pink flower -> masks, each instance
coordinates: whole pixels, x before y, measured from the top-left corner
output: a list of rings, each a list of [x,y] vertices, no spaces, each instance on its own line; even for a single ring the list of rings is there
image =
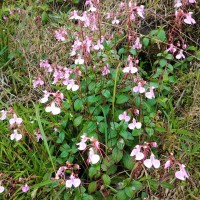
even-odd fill
[[[79,145],[78,149],[81,150],[85,150],[87,146],[85,142],[85,141],[82,140],[81,142],[76,144],[77,145]]]
[[[135,67],[133,67],[133,63],[131,59],[129,62],[129,65],[122,70],[124,73],[132,73],[133,74],[137,72],[139,70]]]
[[[151,168],[153,165],[156,169],[160,167],[160,161],[157,159],[156,159],[154,154],[152,153],[150,157],[150,159],[148,159],[144,160],[144,164],[147,168]]]
[[[80,18],[79,14],[78,16],[78,12],[79,11],[75,10],[71,12],[71,17],[68,19],[74,19],[79,20]]]
[[[112,21],[113,26],[115,24],[119,24],[120,22],[118,19],[117,20],[115,16],[113,20]]]
[[[176,59],[180,59],[183,58],[184,60],[185,56],[183,53],[183,50],[180,50],[176,56]]]
[[[139,115],[140,111],[138,109],[134,109],[134,113],[135,115]]]
[[[73,174],[71,175],[69,180],[66,180],[66,186],[67,188],[71,188],[73,186],[76,188],[77,187],[81,184],[81,180],[79,178],[75,178],[75,177]]]
[[[95,51],[96,50],[100,50],[99,49],[103,50],[104,48],[104,47],[98,39],[97,43],[98,44],[93,47]]]
[[[79,89],[79,85],[75,84],[75,81],[72,79],[68,80],[63,81],[63,84],[66,85],[67,85],[67,90],[77,91]]]
[[[110,72],[110,70],[108,68],[108,64],[106,64],[103,68],[102,70],[102,74],[103,76],[109,74]]]
[[[42,91],[44,92],[44,97],[38,101],[40,101],[40,103],[46,103],[48,100],[49,95],[50,97],[50,93],[45,90],[46,91]]]
[[[3,193],[5,189],[3,186],[0,186],[0,193]]]
[[[64,171],[68,168],[65,166],[61,166],[63,167],[60,167],[56,173],[55,178],[56,179],[58,180],[59,178],[59,176],[64,175]]]
[[[175,53],[177,49],[175,47],[173,44],[170,44],[169,48],[166,50],[168,52]]]
[[[55,35],[54,35],[57,40],[60,41],[65,41],[66,39],[67,32],[66,31],[64,28],[60,28],[59,30],[55,31]]]
[[[81,136],[81,142],[76,144],[77,145],[79,145],[79,148],[77,149],[81,150],[85,150],[87,146],[86,143],[89,138],[88,138],[85,134]]]
[[[144,158],[144,154],[141,152],[140,153],[141,149],[141,146],[140,145],[136,145],[134,149],[132,151],[130,156],[135,156],[135,159],[137,160],[141,160]]]
[[[7,111],[3,110],[1,112],[2,114],[0,118],[0,120],[5,120],[7,116]]]
[[[152,99],[156,97],[155,96],[154,91],[153,92],[154,87],[150,87],[150,92],[146,92],[145,95],[148,99]]]
[[[134,130],[135,128],[140,129],[142,125],[140,122],[136,122],[135,118],[133,118],[132,123],[131,123],[128,125],[129,129]]]
[[[141,38],[137,37],[134,45],[133,44],[133,49],[141,49],[142,48],[142,44],[140,43],[140,39]]]
[[[140,5],[142,6],[137,6],[137,7],[136,10],[137,8],[137,13],[140,17],[144,19],[144,5]]]
[[[164,169],[166,169],[170,167],[171,163],[171,161],[170,160],[166,161],[166,162],[164,166]]]
[[[33,80],[33,88],[37,88],[39,86],[44,85],[44,81],[39,77],[37,80]]]
[[[40,67],[43,68],[47,68],[49,72],[52,72],[53,70],[51,66],[52,65],[50,65],[48,60],[40,60]]]
[[[18,118],[15,113],[14,115],[13,113],[13,118],[10,119],[9,122],[11,126],[14,126],[16,123],[16,125],[20,125],[22,122],[22,118]]]
[[[46,107],[45,110],[46,112],[50,112],[54,115],[56,115],[60,113],[61,111],[62,110],[58,107],[56,107],[55,102],[52,102],[51,105]]]
[[[145,93],[143,92],[145,92],[145,88],[143,87],[141,81],[140,83],[139,81],[138,86],[136,86],[133,88],[133,92]]]
[[[13,140],[14,140],[18,141],[22,139],[22,134],[18,134],[17,130],[15,129],[13,133],[13,134],[10,135],[10,139]]]
[[[183,5],[182,4],[181,0],[176,0],[175,3],[174,7],[178,7],[177,8],[179,7]]]
[[[126,111],[124,112],[123,113],[119,115],[119,120],[123,120],[127,122],[130,120],[130,117],[128,116]]]
[[[192,17],[192,12],[190,12],[184,15],[187,17],[184,19],[184,21],[186,24],[191,24],[191,25],[196,23],[196,22]]]
[[[189,3],[196,3],[196,0],[189,0]]]
[[[94,149],[92,148],[91,147],[89,151],[89,155],[88,159],[89,163],[95,164],[99,162],[100,158],[100,156],[99,155],[94,153]]]
[[[35,133],[37,141],[38,143],[40,139],[43,140],[42,135],[39,133]]]
[[[109,12],[107,13],[106,14],[106,19],[110,19],[111,15]]]
[[[22,192],[26,193],[27,191],[28,193],[29,187],[26,183],[22,188]]]
[[[176,171],[175,176],[176,178],[182,180],[187,180],[185,179],[190,177],[189,176],[186,171],[185,169],[185,165],[181,164],[180,166],[179,164],[180,170],[178,171]]]
[[[7,20],[9,18],[7,16],[3,16],[3,20]]]
[[[89,138],[90,137],[87,137],[84,133],[81,137],[81,141],[82,141],[86,142]]]
[[[150,143],[152,147],[157,148],[158,146],[156,142],[152,142]]]
[[[75,60],[75,64],[80,64],[80,65],[84,64],[84,58],[83,60],[79,54],[78,59]]]
[[[96,10],[96,9],[93,5],[92,3],[90,7],[88,10],[88,11],[95,12]]]

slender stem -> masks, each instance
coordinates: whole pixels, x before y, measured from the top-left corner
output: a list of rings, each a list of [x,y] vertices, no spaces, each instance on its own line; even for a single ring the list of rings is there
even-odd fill
[[[116,72],[114,86],[113,92],[112,105],[112,113],[114,119],[114,113],[115,103],[116,91],[117,81],[119,70],[119,68],[121,64],[120,62],[117,67]]]

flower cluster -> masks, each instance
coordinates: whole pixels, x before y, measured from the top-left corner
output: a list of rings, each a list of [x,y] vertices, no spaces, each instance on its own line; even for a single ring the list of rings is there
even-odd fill
[[[60,113],[61,111],[60,107],[63,99],[64,99],[64,95],[61,92],[57,91],[56,93],[52,93],[48,92],[46,90],[42,92],[44,92],[44,95],[42,99],[40,99],[41,104],[42,103],[44,103],[48,102],[50,94],[51,95],[54,97],[54,100],[52,101],[46,106],[45,111],[48,112],[53,113],[51,114],[56,115]]]
[[[155,156],[151,150],[151,147],[157,147],[157,143],[156,142],[152,142],[150,143],[146,143],[143,145],[136,145],[134,149],[132,151],[130,155],[133,156],[135,156],[135,160],[143,161],[143,163],[147,168],[151,168],[152,166],[157,169],[158,168],[160,167],[160,162],[159,160],[155,158]],[[150,152],[150,157],[148,160],[147,157]]]
[[[133,117],[132,121],[133,122],[128,125],[129,129],[134,130],[135,128],[140,129],[142,126],[141,122],[136,122],[136,119],[134,118]],[[131,118],[129,117],[131,116],[128,116],[126,111],[123,112],[123,113],[119,115],[119,120],[124,120],[125,122],[129,122]],[[138,112],[136,113],[140,114]],[[140,110],[136,110],[138,111]]]
[[[13,132],[10,136],[11,141],[12,140],[14,140],[18,141],[22,139],[22,135],[21,133],[17,133],[19,132],[21,128],[22,118],[17,117],[17,116],[14,111],[13,109],[9,109],[8,111],[2,110],[1,113],[2,114],[0,120],[5,120],[8,116],[9,120],[10,128]]]
[[[78,177],[78,173],[77,175],[74,171],[79,170],[80,168],[78,164],[71,164],[71,163],[67,161],[66,164],[66,166],[61,166],[56,173],[55,179],[57,180],[61,178],[63,179],[66,180],[66,181],[65,184],[67,188],[71,188],[73,185],[76,189],[77,186],[78,188],[81,183],[81,181]],[[70,170],[71,172],[71,174],[67,180],[66,179],[65,176],[65,174],[66,170]]]
[[[7,14],[3,15],[2,19],[5,21],[8,20],[8,19],[13,17],[14,16],[18,16],[22,14],[22,10],[21,10],[17,8],[12,9],[14,10],[9,10]]]
[[[185,165],[180,163],[181,162],[176,161],[172,153],[169,158],[166,162],[164,166],[164,169],[169,169],[170,167],[175,168],[177,167],[175,166],[179,166],[179,170],[175,172],[175,177],[180,180],[187,180],[185,179],[190,177],[189,176],[186,170],[185,169]]]
[[[81,137],[81,141],[78,143],[76,144],[80,147],[77,148],[82,151],[85,151],[88,147],[89,149],[89,155],[87,161],[88,163],[95,164],[99,162],[100,160],[100,156],[96,153],[100,153],[101,154],[102,149],[100,147],[100,142],[96,139],[92,137],[87,137],[86,135],[82,135]],[[86,142],[88,142],[89,140],[90,144],[86,144]]]
[[[176,28],[176,29],[181,31],[181,26],[183,22],[186,24],[192,25],[196,23],[195,19],[192,18],[192,14],[194,13],[190,12],[186,13],[180,8],[178,7],[189,5],[187,4],[192,4],[196,2],[195,0],[183,0],[185,1],[180,0],[176,0],[175,3],[175,7],[179,9],[175,11],[175,20],[174,25],[170,33],[169,34],[169,46],[167,50],[166,51],[171,53],[174,54],[176,59],[185,59],[185,55],[183,54],[184,48],[185,50],[187,46],[184,42],[184,40],[180,35],[177,37],[177,32],[173,30]],[[174,38],[177,38],[179,37],[180,38],[180,42],[179,39],[175,44],[174,42]]]
[[[67,32],[64,28],[60,28],[60,29],[55,31],[55,36],[54,34],[55,38],[59,41],[66,41]]]
[[[159,168],[161,164],[160,162],[155,156],[151,150],[152,147],[157,147],[157,143],[156,142],[152,142],[150,143],[146,143],[143,145],[136,145],[134,149],[132,151],[130,155],[136,158],[135,159],[135,160],[143,162],[144,165],[148,168],[155,167],[153,168],[157,169]],[[177,164],[179,166],[179,170],[175,172],[175,177],[178,179],[183,180],[187,180],[185,179],[190,177],[189,176],[185,169],[185,165],[181,164],[180,162],[176,161],[172,153],[171,155],[164,165],[164,168],[165,170],[171,168],[169,167],[176,168]],[[148,154],[150,154],[150,158],[147,158]]]

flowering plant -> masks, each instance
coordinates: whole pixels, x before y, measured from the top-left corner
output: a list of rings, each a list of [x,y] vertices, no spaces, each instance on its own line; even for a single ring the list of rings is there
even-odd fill
[[[73,32],[65,25],[51,32],[53,40],[63,46],[71,45],[67,53],[68,57],[67,65],[57,63],[41,56],[38,66],[40,73],[36,75],[32,82],[34,90],[42,91],[36,107],[36,119],[38,126],[33,130],[35,146],[44,145],[47,152],[49,162],[52,166],[47,185],[60,193],[67,190],[68,199],[79,199],[79,196],[89,199],[108,197],[120,199],[127,199],[140,197],[145,198],[151,197],[151,190],[155,191],[155,196],[161,198],[164,194],[162,190],[173,187],[173,183],[189,179],[190,175],[185,165],[181,162],[170,152],[164,155],[161,151],[163,143],[158,138],[158,130],[164,128],[160,120],[166,113],[166,97],[170,92],[170,85],[175,82],[172,76],[174,62],[184,61],[187,56],[187,45],[184,39],[176,30],[188,26],[195,25],[196,21],[193,17],[193,13],[186,10],[188,6],[195,3],[195,1],[176,1],[174,6],[175,10],[172,27],[166,32],[163,27],[152,31],[147,35],[141,35],[139,27],[145,18],[145,5],[138,5],[132,2],[121,2],[115,12],[101,12],[101,2],[97,0],[85,0],[85,11],[75,10],[71,11],[66,21],[73,27]],[[0,120],[5,121],[9,124],[10,140],[17,145],[23,143],[32,137],[24,126],[25,117],[21,118],[13,109],[1,110]],[[147,64],[143,63],[144,55],[156,43],[159,47],[162,43],[164,48],[160,50],[152,65],[152,69],[146,70]],[[29,194],[31,186],[26,180],[21,188],[22,192]],[[0,193],[4,193],[5,187],[0,184]],[[46,75],[52,82],[47,84]],[[60,188],[64,186],[64,190]]]

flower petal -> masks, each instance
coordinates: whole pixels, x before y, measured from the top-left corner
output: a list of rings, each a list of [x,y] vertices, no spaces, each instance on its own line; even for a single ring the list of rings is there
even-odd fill
[[[66,180],[66,186],[67,188],[71,188],[72,186],[72,181],[70,180]]]
[[[74,187],[78,187],[81,183],[80,179],[79,178],[75,178],[73,183]]]
[[[157,159],[156,158],[153,162],[153,165],[156,169],[160,167],[160,161]]]
[[[135,126],[138,130],[139,129],[142,127],[142,124],[139,122],[137,122]]]
[[[96,154],[95,154],[91,156],[91,163],[94,164],[98,163],[100,159],[100,156]]]
[[[142,152],[138,152],[136,155],[135,159],[138,160],[142,160],[144,158],[144,154]]]
[[[143,164],[148,168],[151,168],[152,166],[152,164],[151,159],[148,159],[144,160]]]
[[[175,176],[177,179],[184,180],[186,179],[183,173],[181,172],[183,171],[177,171],[175,174]]]
[[[0,193],[3,193],[5,189],[3,186],[0,186]]]
[[[52,110],[52,114],[55,115],[59,114],[61,111],[62,110],[58,107],[54,107]]]

